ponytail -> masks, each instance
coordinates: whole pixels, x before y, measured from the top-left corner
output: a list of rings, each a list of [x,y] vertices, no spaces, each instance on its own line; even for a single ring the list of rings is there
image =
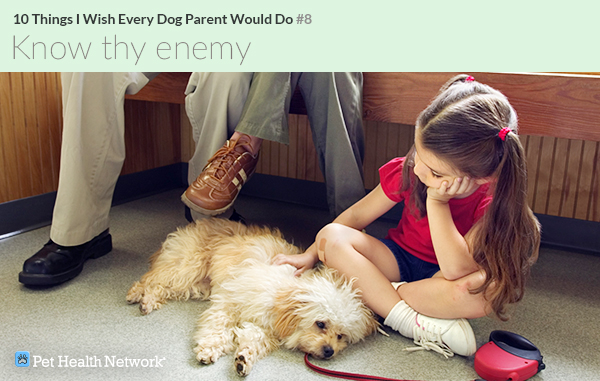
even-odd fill
[[[517,133],[517,115],[505,96],[495,89],[475,81],[471,76],[459,75],[447,82],[433,101],[418,117],[416,125],[423,146],[472,179],[491,179],[490,190],[493,194],[493,199],[485,214],[475,225],[474,239],[469,243],[474,259],[487,275],[483,285],[472,292],[483,294],[494,312],[502,320],[508,320],[506,305],[520,301],[523,296],[526,282],[532,265],[537,259],[540,241],[540,225],[527,204],[527,175],[525,154]],[[402,191],[412,187],[409,205],[414,207],[411,212],[426,216],[426,186],[418,180],[412,169],[414,165],[414,146],[407,156],[402,178]]]
[[[537,259],[540,240],[540,225],[527,204],[527,179],[526,162],[523,148],[517,135],[511,132],[506,135],[503,145],[503,157],[497,171],[497,180],[492,186],[494,197],[485,214],[478,224],[472,245],[473,258],[486,273],[486,280],[481,287],[473,291],[473,293],[483,292],[496,315],[502,320],[508,320],[506,306],[521,300],[525,290],[525,284],[530,272],[531,267]]]

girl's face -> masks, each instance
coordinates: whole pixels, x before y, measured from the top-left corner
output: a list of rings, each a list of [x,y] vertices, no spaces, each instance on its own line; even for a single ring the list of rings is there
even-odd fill
[[[414,172],[421,182],[428,187],[435,188],[439,188],[443,181],[447,181],[451,185],[455,178],[462,177],[464,176],[445,161],[439,158],[431,151],[424,148],[420,143],[420,134],[417,129],[415,136],[415,145]]]

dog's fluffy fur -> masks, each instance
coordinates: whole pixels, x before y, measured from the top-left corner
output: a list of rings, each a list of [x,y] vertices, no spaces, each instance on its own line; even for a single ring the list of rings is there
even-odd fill
[[[196,358],[203,364],[213,363],[220,357],[235,350],[235,370],[242,376],[247,375],[256,361],[280,346],[291,349],[298,349],[319,358],[330,358],[350,344],[357,342],[376,330],[378,324],[373,314],[362,302],[359,295],[350,282],[326,267],[310,270],[299,277],[294,276],[295,268],[289,265],[278,266],[270,264],[276,254],[297,254],[301,251],[295,246],[285,241],[279,231],[257,226],[247,226],[231,221],[213,218],[193,223],[170,234],[159,251],[150,258],[151,268],[128,292],[127,299],[128,303],[140,303],[140,310],[145,315],[158,308],[169,299],[211,299],[211,305],[200,317],[194,338]]]

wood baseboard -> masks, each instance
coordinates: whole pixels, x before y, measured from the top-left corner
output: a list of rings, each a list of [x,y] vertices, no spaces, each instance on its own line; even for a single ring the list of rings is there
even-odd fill
[[[51,224],[53,210],[56,198],[56,192],[50,192],[39,195],[7,202],[0,204],[0,213],[3,217],[0,221],[0,239],[2,239]],[[185,177],[181,178],[183,164],[179,163],[162,167],[120,176],[116,186],[113,198],[113,206],[163,192],[172,189],[185,186]]]
[[[297,204],[314,208],[327,209],[325,184],[321,182],[302,180],[256,173],[243,189],[242,194],[249,196]],[[551,248],[600,255],[600,222],[589,221],[548,215],[536,214],[542,225],[542,246]],[[113,206],[173,189],[187,187],[187,163],[181,163],[121,176],[117,184],[113,200]],[[3,217],[0,221],[0,240],[5,238],[50,224],[56,195],[56,191],[40,195],[3,203],[0,204],[0,213]],[[402,209],[398,206],[381,218],[390,221],[398,221]]]

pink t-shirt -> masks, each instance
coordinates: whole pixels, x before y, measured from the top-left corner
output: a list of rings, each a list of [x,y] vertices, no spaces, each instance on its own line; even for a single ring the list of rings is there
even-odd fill
[[[405,250],[423,260],[432,263],[438,263],[434,250],[429,227],[428,217],[418,218],[419,213],[414,214],[410,211],[416,207],[409,204],[411,189],[399,193],[402,183],[402,170],[405,158],[394,158],[379,169],[380,181],[383,190],[389,199],[395,202],[405,201],[405,206],[398,226],[389,230],[387,238],[392,240]],[[449,204],[453,220],[459,232],[464,236],[483,215],[487,207],[492,202],[492,196],[488,194],[489,184],[483,184],[473,194],[463,199],[450,199]]]

